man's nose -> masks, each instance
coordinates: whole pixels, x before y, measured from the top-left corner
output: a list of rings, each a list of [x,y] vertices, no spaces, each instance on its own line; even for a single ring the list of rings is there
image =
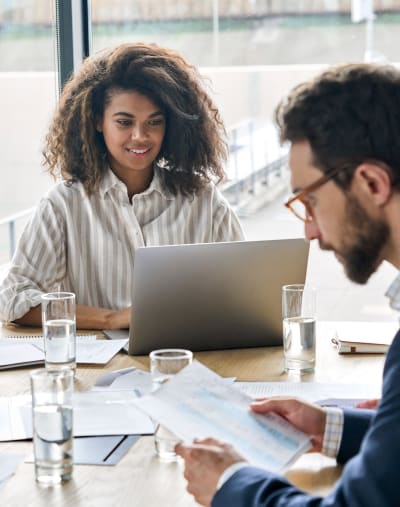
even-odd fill
[[[309,240],[318,239],[321,237],[321,233],[319,228],[314,218],[312,218],[311,221],[305,223],[304,232],[305,230],[305,237]]]

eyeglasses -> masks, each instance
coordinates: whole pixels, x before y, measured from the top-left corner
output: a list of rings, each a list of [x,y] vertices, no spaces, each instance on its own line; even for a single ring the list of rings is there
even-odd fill
[[[313,183],[297,193],[287,201],[284,205],[298,218],[304,222],[307,223],[311,222],[313,219],[312,209],[306,199],[306,197],[309,193],[314,191],[319,188],[326,183],[333,177],[341,171],[348,167],[341,167],[333,169],[329,171],[324,175]]]

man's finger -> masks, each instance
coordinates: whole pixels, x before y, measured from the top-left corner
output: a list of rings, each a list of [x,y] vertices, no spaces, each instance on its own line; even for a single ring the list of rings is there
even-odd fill
[[[368,399],[370,400],[366,400],[355,405],[356,409],[357,408],[376,409],[378,405],[380,400],[378,399]]]
[[[197,445],[209,445],[213,446],[222,447],[223,446],[223,442],[211,437],[210,437],[202,439],[196,438],[195,438],[193,442]]]
[[[256,400],[252,402],[250,406],[253,411],[261,413],[266,412],[273,411],[281,414],[286,412],[288,406],[293,406],[293,399],[282,397],[278,397],[274,398],[269,398],[261,400]]]
[[[178,455],[185,459],[188,455],[190,453],[191,447],[184,444],[185,443],[180,442],[176,444],[174,449],[177,455]]]

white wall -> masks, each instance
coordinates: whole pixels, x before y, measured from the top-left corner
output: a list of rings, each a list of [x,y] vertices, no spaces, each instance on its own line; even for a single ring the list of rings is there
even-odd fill
[[[272,120],[275,106],[295,85],[308,79],[320,73],[327,66],[319,65],[284,65],[280,66],[246,66],[224,67],[203,67],[199,71],[211,80],[211,84],[215,100],[228,127],[250,117],[266,120]]]

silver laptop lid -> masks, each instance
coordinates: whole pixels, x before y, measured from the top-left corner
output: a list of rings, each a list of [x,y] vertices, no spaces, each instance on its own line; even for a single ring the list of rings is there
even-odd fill
[[[303,239],[255,241],[161,246],[139,248],[135,254],[132,314],[129,345],[129,354],[146,354],[155,349],[167,347],[187,348],[193,351],[277,345],[282,344],[281,291],[282,285],[293,283],[305,283],[309,244]]]

